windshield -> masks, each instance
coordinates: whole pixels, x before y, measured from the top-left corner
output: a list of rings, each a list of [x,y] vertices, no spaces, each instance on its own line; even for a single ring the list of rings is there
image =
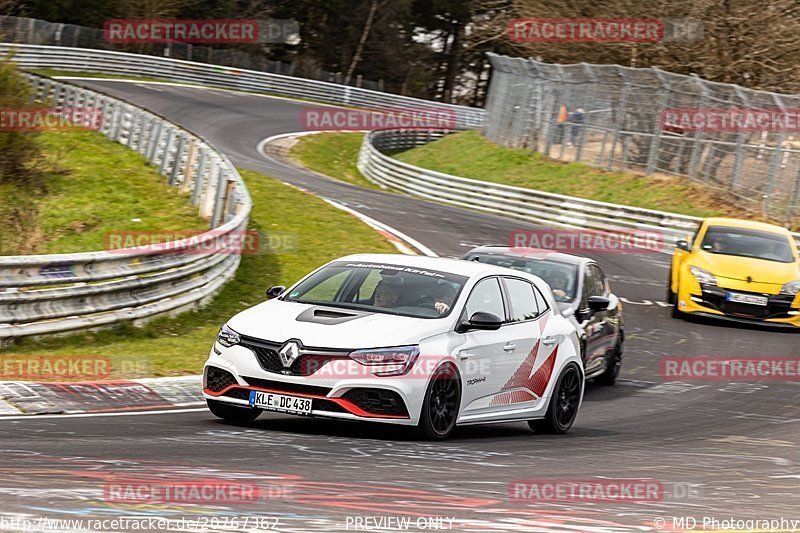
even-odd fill
[[[577,292],[577,266],[562,262],[544,259],[516,257],[512,256],[488,254],[475,254],[468,257],[469,261],[478,259],[482,263],[491,264],[525,272],[540,277],[551,287],[556,302],[570,302],[575,299]]]
[[[421,269],[399,265],[352,262],[335,262],[319,270],[292,289],[284,299],[286,301],[319,305],[420,318],[439,318],[450,314],[452,307],[468,278],[450,273]]]
[[[786,236],[777,233],[755,230],[717,226],[708,227],[701,246],[704,251],[715,254],[746,257],[784,263],[791,263],[795,261],[789,241]]]

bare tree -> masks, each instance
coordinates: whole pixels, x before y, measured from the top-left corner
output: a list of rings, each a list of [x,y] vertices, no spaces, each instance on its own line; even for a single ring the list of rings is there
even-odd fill
[[[365,44],[369,36],[378,7],[379,3],[378,0],[371,0],[370,8],[355,52],[346,73],[344,84],[349,85],[354,72],[361,60]]]

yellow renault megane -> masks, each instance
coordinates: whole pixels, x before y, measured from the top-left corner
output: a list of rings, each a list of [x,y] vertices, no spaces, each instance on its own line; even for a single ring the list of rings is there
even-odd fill
[[[709,218],[704,220],[691,240],[678,240],[671,267],[667,295],[669,303],[673,305],[673,317],[679,317],[686,314],[746,322],[759,322],[781,326],[800,327],[800,257],[792,234],[785,228],[764,223],[724,218]]]

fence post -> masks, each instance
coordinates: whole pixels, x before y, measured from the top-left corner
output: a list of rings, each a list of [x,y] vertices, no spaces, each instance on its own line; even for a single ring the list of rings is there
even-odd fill
[[[664,116],[666,109],[670,91],[670,84],[660,69],[653,67],[651,68],[661,84],[661,95],[659,101],[659,106],[656,118],[656,126],[653,138],[650,146],[646,168],[646,174],[652,174],[655,170],[662,135]]]
[[[623,81],[623,86],[622,95],[620,99],[620,104],[617,112],[612,139],[610,152],[608,156],[608,161],[606,167],[609,170],[613,168],[613,164],[616,148],[621,132],[626,112],[628,95],[630,87],[626,74],[626,72],[622,67],[618,67],[618,72]]]
[[[731,181],[729,185],[729,191],[734,192],[741,182],[741,178],[744,167],[744,160],[745,154],[744,145],[746,138],[746,134],[744,131],[740,131],[737,137],[737,145]],[[746,93],[738,85],[735,88],[737,94],[744,104],[743,106],[746,110],[750,108],[749,99]]]
[[[699,130],[695,132],[693,149],[690,161],[689,173],[689,177],[695,181],[697,178],[696,174],[701,150],[702,152],[703,146],[701,141],[702,135],[702,131]],[[703,111],[706,107],[708,99],[708,91],[703,82],[696,74],[691,74],[700,89],[701,96],[700,105],[700,109]]]
[[[783,146],[786,134],[786,128],[780,128],[778,133],[777,140],[772,160],[770,164],[765,190],[763,208],[763,214],[768,217],[772,202],[772,197],[774,193],[780,166],[780,162],[783,154]],[[787,117],[786,109],[780,97],[774,93],[770,93],[774,103],[779,108],[780,112],[783,117]]]
[[[578,145],[576,149],[574,161],[581,161],[586,140],[589,130],[589,125],[591,118],[591,112],[593,107],[598,84],[597,79],[591,67],[585,63],[580,63],[585,72],[591,80],[591,87],[589,91],[589,96],[586,103],[584,104],[585,112],[584,123],[581,131],[579,135]]]

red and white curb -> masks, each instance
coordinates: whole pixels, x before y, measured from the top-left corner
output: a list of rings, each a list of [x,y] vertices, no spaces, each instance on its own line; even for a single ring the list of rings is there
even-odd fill
[[[111,380],[92,382],[36,382],[10,381],[0,382],[0,420],[10,415],[41,415],[54,414],[63,415],[87,413],[110,413],[128,411],[197,407],[205,404],[202,393],[202,375],[191,376],[137,379],[133,380]]]

